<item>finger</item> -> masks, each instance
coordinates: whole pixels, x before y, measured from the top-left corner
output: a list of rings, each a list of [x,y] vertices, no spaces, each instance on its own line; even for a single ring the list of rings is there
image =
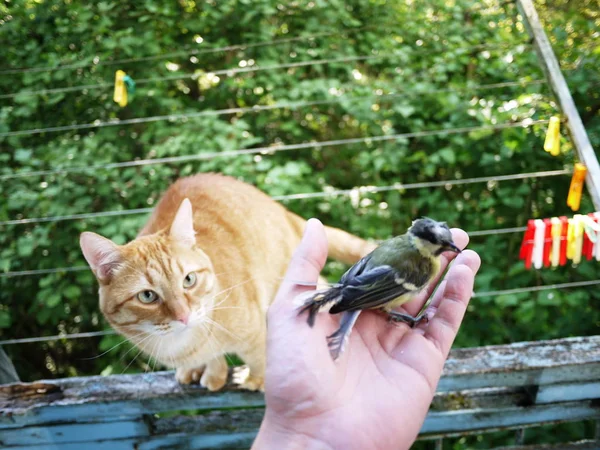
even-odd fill
[[[276,310],[280,308],[291,309],[293,306],[293,299],[300,294],[307,291],[314,290],[321,271],[327,259],[328,247],[327,239],[324,228],[321,222],[316,219],[310,219],[307,222],[302,239],[291,260],[284,278],[271,308]]]
[[[408,314],[415,316],[420,312],[424,304],[430,297],[447,267],[457,256],[457,254],[453,252],[444,252],[440,257],[440,269],[437,275],[429,284],[427,288],[413,300],[403,305],[404,311]],[[454,243],[462,250],[469,244],[469,237],[467,233],[461,229],[453,228],[451,230]]]
[[[480,264],[479,255],[473,251],[467,250],[462,253],[458,255],[455,261],[455,264],[463,264],[468,266],[476,272]],[[435,311],[440,305],[444,295],[448,281],[448,276],[441,282],[439,287],[435,293],[429,306],[431,308]]]
[[[476,252],[468,251],[463,253],[457,261],[448,271],[445,288],[438,301],[437,310],[425,329],[424,336],[433,343],[445,359],[455,338],[462,321],[473,291],[474,278],[480,266],[480,259]]]

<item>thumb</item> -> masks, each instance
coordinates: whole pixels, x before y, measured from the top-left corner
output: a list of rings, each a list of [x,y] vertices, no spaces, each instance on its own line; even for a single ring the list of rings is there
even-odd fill
[[[320,273],[326,261],[328,252],[328,244],[326,234],[322,223],[316,219],[311,219],[307,221],[303,237],[291,260],[286,274],[280,286],[279,291],[274,301],[272,306],[277,309],[280,307],[289,307],[293,305],[293,299],[301,293],[315,289],[309,285],[313,283],[316,285]]]

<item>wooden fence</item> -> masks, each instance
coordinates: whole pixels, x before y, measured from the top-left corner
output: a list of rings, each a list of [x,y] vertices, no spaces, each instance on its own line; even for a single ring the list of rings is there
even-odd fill
[[[230,383],[222,392],[212,393],[198,386],[183,386],[176,383],[172,371],[134,375],[72,378],[0,386],[0,447],[7,450],[78,449],[145,450],[171,448],[201,449],[212,448],[248,448],[257,432],[264,410],[263,394],[241,390]],[[600,336],[593,336],[453,350],[446,364],[443,377],[420,435],[421,440],[510,429],[518,429],[551,423],[587,420],[600,420]],[[600,441],[565,443],[557,447],[544,446],[511,448],[566,448],[579,449],[600,448]]]

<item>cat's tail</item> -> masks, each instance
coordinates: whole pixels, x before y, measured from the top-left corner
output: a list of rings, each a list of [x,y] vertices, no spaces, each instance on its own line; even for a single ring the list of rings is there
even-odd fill
[[[354,264],[364,256],[376,248],[377,244],[365,240],[337,228],[325,226],[325,230],[328,242],[328,256],[332,258],[347,264]],[[290,211],[289,216],[290,220],[298,232],[299,236],[301,236],[306,225],[306,221]]]
[[[296,300],[302,305],[297,313],[300,315],[308,311],[307,323],[311,327],[313,327],[317,313],[322,310],[340,301],[342,297],[341,292],[341,287],[335,286],[330,288],[316,291],[310,291]]]
[[[325,229],[328,241],[328,256],[332,258],[347,264],[354,264],[364,256],[374,250],[377,246],[377,244],[365,240],[337,228],[325,226]]]

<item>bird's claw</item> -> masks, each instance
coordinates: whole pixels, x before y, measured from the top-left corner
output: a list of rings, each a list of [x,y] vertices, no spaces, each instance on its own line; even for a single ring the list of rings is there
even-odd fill
[[[429,319],[425,312],[416,317],[394,311],[387,311],[389,321],[395,323],[406,323],[409,327],[413,328],[422,322],[424,323],[428,323]]]

